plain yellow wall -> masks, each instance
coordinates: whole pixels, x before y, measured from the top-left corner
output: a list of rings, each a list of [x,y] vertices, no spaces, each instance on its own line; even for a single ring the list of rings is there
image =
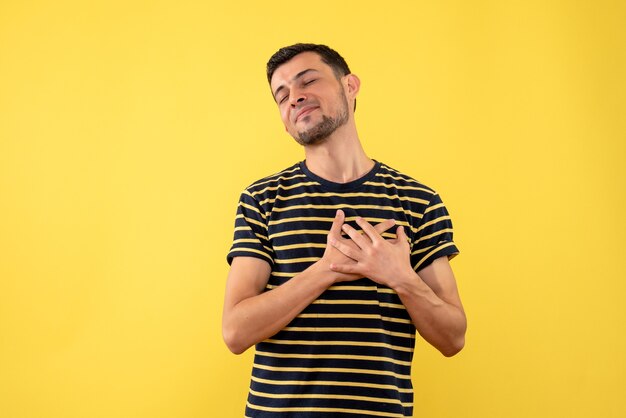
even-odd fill
[[[183,418],[242,417],[253,353],[237,357],[228,352],[221,340],[220,321],[228,252],[238,195],[246,185],[302,159],[302,150],[284,133],[265,80],[264,62],[279,47],[299,41],[327,43],[342,53],[363,82],[356,118],[368,154],[437,188],[451,212],[461,253],[453,262],[470,322],[465,351],[449,360],[418,340],[414,368],[416,417],[626,417],[626,253],[624,245],[626,204],[626,6],[623,1],[513,1],[274,2],[97,1],[4,1],[0,2],[0,416],[8,418]]]

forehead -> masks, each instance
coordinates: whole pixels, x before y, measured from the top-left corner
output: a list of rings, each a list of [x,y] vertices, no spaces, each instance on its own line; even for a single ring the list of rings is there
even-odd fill
[[[321,57],[316,52],[307,51],[297,55],[277,68],[272,76],[271,82],[270,84],[273,91],[278,87],[284,84],[289,84],[297,75],[303,71],[310,69],[316,70],[322,72],[332,72],[331,67],[322,61]]]

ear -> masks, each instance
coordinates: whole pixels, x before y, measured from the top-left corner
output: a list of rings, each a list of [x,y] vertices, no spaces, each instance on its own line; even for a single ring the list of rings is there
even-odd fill
[[[360,89],[360,80],[357,75],[353,74],[349,74],[344,76],[344,80],[346,88],[346,92],[351,98],[355,98],[357,96]]]

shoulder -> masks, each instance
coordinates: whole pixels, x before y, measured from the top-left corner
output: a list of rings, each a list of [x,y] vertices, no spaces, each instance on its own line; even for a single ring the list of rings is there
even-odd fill
[[[375,181],[381,182],[386,184],[393,185],[399,189],[403,190],[409,193],[409,194],[418,196],[426,200],[431,200],[428,198],[437,195],[437,192],[431,187],[418,180],[413,177],[393,168],[385,163],[381,162],[379,171],[376,174]]]
[[[276,186],[278,184],[287,180],[301,177],[305,176],[300,167],[300,163],[299,162],[280,171],[265,177],[259,179],[255,181],[249,185],[243,191],[252,193],[257,192],[268,187]]]

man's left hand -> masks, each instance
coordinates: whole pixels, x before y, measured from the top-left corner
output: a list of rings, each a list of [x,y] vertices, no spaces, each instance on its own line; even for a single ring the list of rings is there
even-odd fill
[[[347,243],[337,239],[330,240],[330,244],[357,263],[347,264],[333,264],[329,267],[336,272],[359,274],[387,287],[394,288],[399,281],[415,275],[410,263],[410,246],[402,225],[397,227],[395,239],[386,240],[375,230],[373,226],[362,218],[358,217],[355,222],[363,229],[363,234],[344,222],[342,229],[351,239],[356,246]]]

